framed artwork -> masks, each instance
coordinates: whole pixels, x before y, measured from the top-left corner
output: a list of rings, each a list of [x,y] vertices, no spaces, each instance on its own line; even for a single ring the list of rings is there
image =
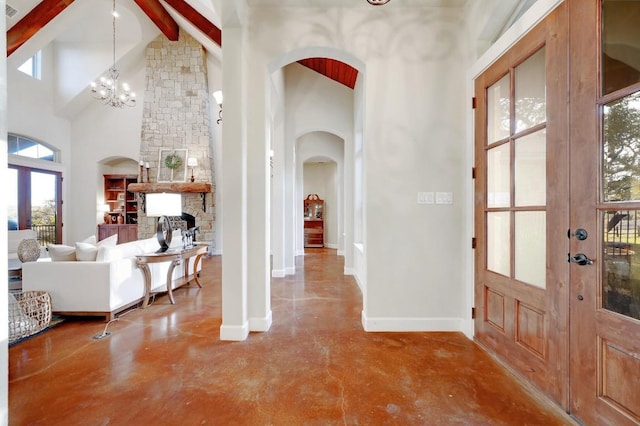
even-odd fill
[[[185,182],[187,177],[187,149],[171,149],[161,148],[159,152],[158,171],[157,182]]]

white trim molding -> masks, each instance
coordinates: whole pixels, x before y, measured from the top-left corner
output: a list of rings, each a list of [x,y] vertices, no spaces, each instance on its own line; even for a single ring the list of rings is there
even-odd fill
[[[252,332],[265,332],[269,330],[272,323],[272,312],[271,309],[268,313],[268,315],[262,318],[249,318],[249,330]]]
[[[249,334],[249,329],[248,322],[245,322],[242,326],[237,326],[221,325],[220,330],[220,340],[227,341],[242,341],[246,340]]]
[[[455,317],[447,318],[409,318],[387,317],[367,318],[363,310],[362,315],[362,324],[365,331],[370,332],[462,332],[464,325],[464,319]]]

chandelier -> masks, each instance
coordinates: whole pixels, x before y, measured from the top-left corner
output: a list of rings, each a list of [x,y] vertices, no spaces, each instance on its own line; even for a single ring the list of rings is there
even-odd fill
[[[386,4],[391,0],[367,0],[368,3],[375,6],[378,6]]]
[[[115,50],[116,36],[116,19],[118,16],[115,5],[115,0],[113,0],[112,14],[113,24],[113,65],[109,69],[106,76],[102,76],[98,82],[91,82],[91,92],[93,97],[99,100],[104,104],[109,106],[121,108],[125,105],[131,107],[136,106],[135,93],[131,91],[127,83],[123,83],[120,89],[118,81],[119,75],[119,71],[116,66],[116,54]]]

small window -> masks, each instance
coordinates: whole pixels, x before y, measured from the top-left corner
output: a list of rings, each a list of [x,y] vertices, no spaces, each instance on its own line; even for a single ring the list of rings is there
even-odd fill
[[[39,80],[41,79],[41,51],[38,51],[34,56],[30,58],[21,65],[18,70],[30,76]]]
[[[42,144],[38,142],[18,135],[8,134],[8,154],[11,154],[25,157],[37,159],[54,162],[56,161],[56,156],[54,151]]]

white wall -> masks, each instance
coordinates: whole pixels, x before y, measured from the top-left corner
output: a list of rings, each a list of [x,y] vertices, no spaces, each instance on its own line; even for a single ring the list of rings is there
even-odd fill
[[[365,244],[367,288],[363,321],[367,330],[460,330],[464,315],[464,285],[457,255],[467,249],[460,238],[463,215],[464,140],[465,92],[463,83],[466,49],[463,37],[462,10],[443,8],[412,8],[409,14],[404,8],[334,8],[323,10],[300,8],[254,8],[251,13],[249,39],[253,70],[259,70],[284,56],[308,47],[337,49],[346,56],[357,58],[364,63],[364,188]],[[417,205],[416,194],[420,191],[447,191],[453,193],[453,205]],[[317,115],[301,114],[306,127],[313,128],[334,113],[336,102]],[[309,103],[320,102],[306,84],[299,92]],[[351,110],[347,116],[351,123],[344,141],[352,147],[354,114]],[[287,97],[287,113],[296,114]],[[287,128],[287,140],[298,129]]]

